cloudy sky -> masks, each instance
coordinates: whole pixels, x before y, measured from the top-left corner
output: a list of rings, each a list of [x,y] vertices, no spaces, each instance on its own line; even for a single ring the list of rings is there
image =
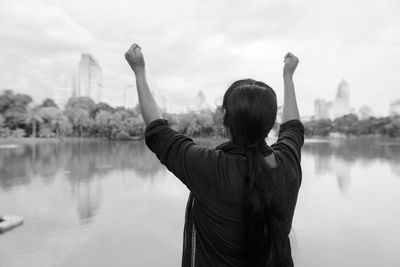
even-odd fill
[[[53,89],[69,78],[76,72],[81,52],[93,54],[103,68],[104,98],[113,105],[121,105],[125,91],[132,106],[137,100],[133,87],[129,88],[135,82],[123,55],[133,41],[140,44],[146,59],[150,86],[157,94],[166,96],[169,106],[176,112],[194,105],[197,92],[201,89],[211,105],[219,104],[222,96],[229,84],[237,79],[249,77],[264,81],[276,90],[281,102],[283,85],[282,78],[283,57],[288,50],[300,57],[300,63],[295,79],[300,111],[303,115],[313,115],[314,98],[333,99],[339,82],[344,78],[350,85],[352,106],[357,109],[366,103],[379,115],[387,115],[390,102],[400,98],[400,0],[337,0],[333,1],[313,0],[246,1],[232,0],[141,0],[79,0],[0,0],[0,90],[8,88],[32,95],[36,102],[53,95]]]

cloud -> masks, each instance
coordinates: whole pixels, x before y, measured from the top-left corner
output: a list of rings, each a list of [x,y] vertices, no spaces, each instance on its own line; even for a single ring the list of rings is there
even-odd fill
[[[78,25],[63,11],[55,7],[46,5],[39,1],[5,1],[1,3],[0,16],[0,36],[2,39],[2,48],[18,50],[19,52],[45,54],[69,51],[75,51],[89,46],[93,40],[90,34],[83,28]]]
[[[76,23],[63,11],[55,7],[47,5],[40,1],[2,1],[0,9],[0,38],[2,41],[0,45],[1,52],[0,57],[0,88],[10,88],[34,95],[35,98],[43,99],[41,98],[52,96],[52,89],[59,83],[60,77],[71,76],[77,65],[78,53],[87,49],[92,45],[93,39],[87,31]]]
[[[306,2],[297,0],[269,1],[256,0],[251,2],[222,0],[182,0],[160,1],[103,0],[69,1],[61,0],[25,1],[2,1],[0,12],[0,49],[0,87],[24,88],[36,96],[49,94],[62,73],[67,77],[76,70],[80,52],[94,53],[103,70],[106,97],[115,105],[120,105],[128,86],[134,83],[133,76],[122,55],[133,41],[140,43],[146,58],[149,82],[153,90],[165,95],[175,110],[184,110],[195,102],[195,95],[201,89],[211,104],[221,97],[228,85],[236,79],[251,77],[265,81],[277,91],[280,102],[282,98],[282,58],[288,50],[296,53],[301,61],[295,78],[301,113],[313,114],[313,102],[315,98],[333,98],[340,79],[347,78],[352,91],[352,101],[356,107],[367,103],[380,114],[387,113],[388,106],[393,97],[399,98],[396,79],[397,63],[400,59],[398,47],[400,43],[400,2],[395,0],[349,1],[342,0],[332,1],[311,0]],[[379,101],[376,97],[377,89],[381,93]]]

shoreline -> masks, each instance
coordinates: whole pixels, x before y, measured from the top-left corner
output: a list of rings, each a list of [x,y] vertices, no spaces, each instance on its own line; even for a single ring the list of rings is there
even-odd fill
[[[37,137],[33,138],[29,137],[26,137],[22,138],[0,138],[0,145],[26,144],[31,144],[52,143],[56,143],[74,141],[89,141],[87,142],[96,141],[130,141],[139,141],[144,140],[144,138],[132,139],[110,139],[102,137],[65,137],[59,138],[55,137],[51,138],[45,138]]]
[[[0,138],[0,146],[15,145],[22,145],[50,143],[70,142],[82,141],[86,142],[103,141],[112,141],[110,142],[119,141],[123,142],[130,141],[143,141],[145,138],[125,139],[111,139],[100,137],[73,137],[51,138],[43,138],[37,137],[33,138],[27,137],[22,138]],[[400,145],[400,137],[395,138],[391,138],[382,136],[370,135],[366,135],[362,136],[339,136],[327,137],[315,136],[305,137],[305,143],[323,143],[347,141],[373,140],[389,144]],[[210,145],[212,146],[227,141],[227,138],[211,137],[191,137],[194,141],[204,145]],[[271,143],[275,142],[278,138],[268,138],[266,143]]]

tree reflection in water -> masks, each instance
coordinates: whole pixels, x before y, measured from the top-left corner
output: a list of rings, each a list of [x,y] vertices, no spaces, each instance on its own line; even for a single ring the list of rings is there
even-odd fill
[[[161,170],[165,170],[153,153],[149,151],[143,142],[131,141],[113,141],[93,139],[67,139],[63,140],[52,140],[23,144],[24,140],[14,148],[0,148],[0,188],[5,191],[11,190],[15,187],[31,183],[34,179],[39,179],[45,184],[53,183],[56,178],[60,176],[68,181],[71,187],[71,193],[77,204],[77,212],[81,223],[88,223],[99,209],[101,202],[103,179],[109,177],[111,172],[128,170],[133,171],[137,174],[134,178],[141,179],[153,179]],[[342,193],[346,193],[351,183],[351,164],[359,164],[366,166],[378,161],[383,161],[389,163],[394,174],[400,177],[400,169],[398,163],[400,159],[400,144],[395,142],[386,142],[376,139],[361,138],[348,140],[328,140],[316,143],[306,142],[303,149],[303,156],[309,154],[314,162],[315,174],[328,174],[332,173],[336,176],[338,187]],[[202,140],[201,144],[213,147],[222,140]]]
[[[400,162],[400,143],[396,142],[386,142],[378,139],[368,138],[359,138],[357,139],[319,140],[318,142],[306,142],[303,148],[303,154],[309,154],[314,158],[315,172],[317,174],[321,174],[334,173],[337,179],[339,189],[344,193],[348,191],[351,181],[351,164],[360,164],[366,167],[377,161],[383,161],[389,163],[393,172],[400,176],[400,170],[397,163]]]
[[[142,142],[130,142],[99,140],[68,140],[51,140],[35,141],[21,140],[16,147],[0,145],[0,213],[21,215],[26,219],[24,227],[0,237],[0,266],[115,266],[148,266],[159,265],[174,266],[178,264],[181,251],[181,243],[178,238],[181,234],[187,189],[165,169]],[[303,180],[294,222],[295,238],[293,249],[295,263],[300,266],[399,266],[397,252],[400,245],[398,237],[400,233],[397,227],[400,215],[393,206],[399,201],[400,176],[399,172],[400,152],[399,143],[370,139],[328,140],[317,143],[308,142],[304,145],[302,162]],[[211,139],[201,144],[213,147],[224,140]],[[153,257],[154,248],[161,253],[159,257]],[[376,255],[376,257],[363,257],[363,255]],[[381,247],[374,244],[386,244]]]
[[[47,184],[53,182],[59,174],[66,178],[71,186],[71,194],[77,202],[77,210],[79,218],[82,223],[89,222],[99,208],[101,199],[101,185],[99,181],[112,171],[133,170],[143,179],[153,178],[159,171],[164,169],[154,154],[149,151],[143,142],[134,141],[82,140],[66,140],[24,144],[20,144],[15,148],[4,148],[0,150],[0,188],[6,191],[16,186],[30,183],[35,179],[40,179]]]

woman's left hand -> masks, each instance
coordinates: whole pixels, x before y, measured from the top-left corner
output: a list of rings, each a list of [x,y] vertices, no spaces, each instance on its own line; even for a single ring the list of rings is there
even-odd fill
[[[133,43],[125,54],[125,58],[136,75],[142,73],[144,73],[145,67],[145,63],[144,59],[140,46],[134,43],[134,45]]]

